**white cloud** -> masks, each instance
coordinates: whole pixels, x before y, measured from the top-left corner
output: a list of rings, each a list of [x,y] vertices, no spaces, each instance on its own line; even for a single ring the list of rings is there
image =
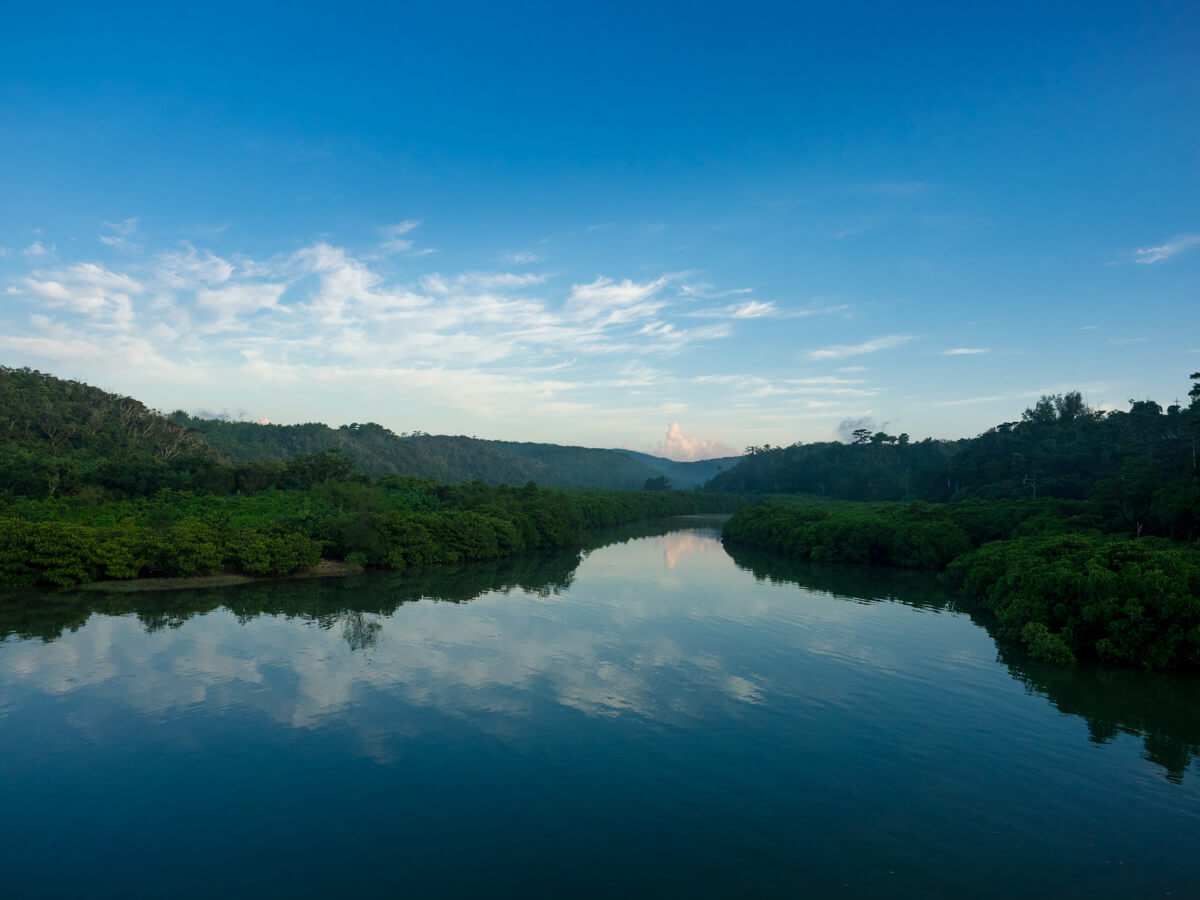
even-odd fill
[[[701,310],[691,313],[693,317],[709,318],[724,317],[746,319],[769,317],[776,317],[780,316],[780,311],[773,301],[752,301],[734,304],[730,304],[724,307]]]
[[[777,304],[741,298],[727,307],[726,321],[699,322],[686,316],[688,301],[665,290],[684,273],[634,279],[599,276],[587,283],[556,285],[553,273],[464,271],[401,281],[385,274],[374,244],[357,253],[324,241],[256,260],[234,252],[221,255],[189,243],[149,249],[118,268],[85,259],[51,266],[47,257],[29,260],[27,273],[0,284],[8,303],[0,306],[0,346],[17,364],[68,366],[72,374],[161,402],[220,407],[253,382],[284,406],[263,408],[274,420],[301,413],[333,420],[354,403],[355,414],[429,429],[429,419],[399,421],[400,410],[420,409],[452,423],[465,415],[501,422],[543,421],[543,428],[570,414],[594,430],[628,434],[631,422],[651,416],[661,422],[685,412],[700,387],[677,374],[667,360],[703,343],[727,338],[737,321],[779,313]],[[206,385],[207,393],[176,397],[169,384]],[[756,385],[756,396],[765,397],[780,386]],[[811,388],[788,384],[789,396]]]
[[[101,288],[121,291],[136,294],[141,293],[144,289],[142,284],[126,274],[114,272],[101,265],[92,263],[82,263],[70,267],[62,272],[58,273],[57,277]]]
[[[196,291],[196,305],[201,308],[211,310],[216,313],[217,320],[214,327],[221,330],[237,327],[239,316],[267,309],[288,311],[278,303],[287,286],[283,284],[256,283],[230,285],[215,289]]]
[[[383,227],[381,233],[384,239],[381,246],[386,253],[396,253],[410,250],[413,245],[413,240],[403,237],[421,224],[418,220],[404,220],[398,223]]]
[[[157,278],[167,286],[176,289],[186,289],[198,283],[205,285],[221,284],[229,281],[235,271],[235,266],[230,262],[214,255],[210,251],[199,252],[190,245],[184,245],[184,249],[163,254],[158,258],[154,271]]]
[[[350,321],[356,311],[371,310],[377,313],[422,305],[429,301],[407,291],[381,289],[383,280],[364,262],[349,255],[343,250],[322,242],[295,253],[285,269],[293,275],[318,275],[320,288],[312,297],[308,307],[326,324],[344,324]]]
[[[144,289],[141,283],[126,275],[114,272],[96,264],[84,263],[59,271],[50,272],[36,271],[8,289],[13,294],[23,294],[45,309],[64,309],[91,318],[99,327],[127,329],[133,322],[134,312],[131,295],[140,295]]]
[[[1200,234],[1188,234],[1176,237],[1160,246],[1136,249],[1133,254],[1135,262],[1141,264],[1151,264],[1163,262],[1180,253],[1200,244]]]
[[[957,348],[941,351],[941,355],[955,356],[966,355],[978,355],[990,352],[989,348]]]
[[[59,282],[51,280],[41,282],[28,278],[23,281],[29,289],[35,293],[52,300],[70,302],[73,296],[72,291]]]
[[[542,261],[543,257],[537,254],[526,252],[517,252],[508,254],[504,257],[507,261],[513,264],[530,264]]]
[[[120,249],[131,250],[139,248],[128,240],[137,230],[139,217],[131,217],[116,223],[104,222],[100,225],[106,232],[97,236],[101,243]]]
[[[796,309],[782,309],[773,301],[758,301],[750,300],[721,307],[704,309],[689,313],[689,317],[704,318],[721,318],[744,319],[769,318],[801,318],[844,311],[848,306],[844,305],[821,307],[811,307]]]
[[[28,257],[32,258],[41,257],[47,255],[48,251],[40,241],[36,241],[24,249],[23,253]]]
[[[468,272],[449,279],[435,273],[425,277],[421,282],[426,289],[439,293],[449,293],[453,290],[507,290],[543,284],[547,279],[547,275],[532,273],[506,273]]]
[[[663,303],[647,303],[666,283],[666,278],[659,278],[649,282],[639,283],[628,279],[618,282],[599,275],[592,283],[574,285],[564,308],[575,317],[589,319],[607,316],[614,321],[627,321],[632,318],[653,314]]]
[[[867,354],[899,346],[914,339],[912,335],[888,335],[858,344],[852,345],[834,345],[812,351],[807,354],[807,358],[813,360],[836,359],[852,356]]]
[[[653,455],[680,461],[691,461],[732,456],[737,455],[735,451],[718,439],[703,440],[684,434],[679,422],[671,422],[668,427],[665,439],[651,451]]]

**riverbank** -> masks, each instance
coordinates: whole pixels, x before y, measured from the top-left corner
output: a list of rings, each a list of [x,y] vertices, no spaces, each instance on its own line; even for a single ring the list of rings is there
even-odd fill
[[[222,496],[163,491],[152,497],[118,501],[15,499],[0,503],[0,586],[71,586],[114,581],[214,578],[281,576],[311,569],[325,559],[351,566],[406,570],[415,567],[509,557],[526,551],[582,545],[586,532],[631,522],[685,514],[730,512],[742,504],[740,498],[690,491],[549,491],[531,483],[519,488],[481,484],[445,485],[422,479],[391,477],[372,483],[362,479],[326,480],[307,490],[263,490],[250,495]]]
[[[741,509],[726,523],[722,538],[731,544],[769,549],[802,560],[894,566],[941,571],[943,580],[991,616],[1000,636],[1020,642],[1035,659],[1063,665],[1090,658],[1108,664],[1160,670],[1200,670],[1200,547],[1159,538],[1133,538],[1103,533],[1082,504],[1064,501],[980,501],[958,504],[882,504],[805,502],[797,499],[765,502]]]
[[[225,572],[204,576],[143,578],[92,582],[67,589],[113,594],[228,587],[232,586],[286,580],[331,577],[342,577],[363,574],[365,566],[348,564],[337,560],[324,559],[316,565],[277,575],[253,576],[231,572]]]

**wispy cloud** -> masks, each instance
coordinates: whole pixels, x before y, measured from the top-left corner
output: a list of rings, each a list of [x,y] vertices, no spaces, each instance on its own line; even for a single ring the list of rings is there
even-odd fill
[[[1037,389],[1002,394],[988,395],[935,402],[933,406],[944,407],[1004,402],[1025,399],[1036,398],[1072,390],[1081,390],[1085,395],[1104,392],[1109,386],[1103,383],[1076,384],[1049,386]]]
[[[796,309],[787,309],[779,307],[774,301],[757,301],[751,300],[719,307],[702,309],[687,313],[687,316],[695,318],[719,318],[742,319],[773,318],[802,318],[819,315],[830,314],[843,311],[848,308],[846,304],[841,305],[820,307],[807,307]]]
[[[604,317],[611,322],[626,321],[651,316],[666,303],[653,299],[668,281],[664,277],[641,283],[626,279],[619,282],[603,276],[599,276],[591,283],[574,285],[565,307],[572,315],[582,319],[595,319]]]
[[[260,384],[265,405],[256,411],[282,419],[300,409],[325,418],[376,415],[395,427],[440,427],[521,428],[529,437],[540,416],[542,437],[588,434],[610,447],[634,438],[644,448],[661,439],[660,424],[720,410],[693,438],[680,428],[678,441],[712,442],[714,434],[742,436],[746,426],[726,425],[741,418],[770,431],[772,443],[802,422],[869,414],[864,405],[883,390],[853,375],[729,375],[724,352],[699,353],[772,320],[832,314],[847,308],[820,300],[799,308],[755,297],[748,288],[701,283],[698,272],[614,272],[573,279],[531,264],[492,271],[462,268],[407,275],[380,251],[381,241],[412,241],[416,220],[397,223],[354,248],[326,238],[268,256],[250,256],[204,242],[158,245],[136,230],[114,236],[138,236],[142,253],[62,260],[48,253],[15,260],[19,270],[0,282],[0,351],[17,364],[69,366],[78,376],[134,391],[140,378],[151,402],[174,402],[175,385],[188,385],[178,401],[211,406],[236,401],[246,384]],[[864,343],[812,350],[813,359],[833,359],[885,349],[913,339],[908,335],[886,335]],[[660,423],[641,432],[636,423]],[[710,359],[713,369],[696,369]]]
[[[99,241],[104,244],[121,250],[134,250],[141,249],[129,240],[137,231],[139,217],[131,217],[116,223],[106,222],[101,223],[102,232],[98,237]]]
[[[949,407],[997,402],[1019,399],[1039,397],[1049,391],[1037,390],[1006,394],[978,396],[967,398],[937,402],[932,405],[940,407]]]
[[[448,278],[436,273],[426,276],[421,282],[424,289],[434,293],[445,294],[466,289],[481,290],[506,290],[543,284],[547,279],[546,274],[530,273],[511,273],[467,272]]]
[[[201,309],[210,310],[216,313],[217,319],[210,329],[221,331],[245,327],[239,317],[263,310],[290,311],[280,305],[280,299],[288,285],[281,283],[244,283],[208,290],[201,290],[196,293],[196,306]]]
[[[689,317],[702,318],[727,318],[748,319],[769,317],[774,318],[779,316],[781,311],[773,301],[746,301],[741,303],[731,304],[721,307],[698,310],[688,313]]]
[[[964,347],[960,348],[955,348],[941,351],[941,355],[955,356],[976,355],[985,354],[990,352],[990,348],[979,348]]]
[[[385,226],[380,229],[383,240],[381,247],[385,253],[398,253],[408,251],[413,247],[413,240],[404,237],[421,224],[419,220],[407,219],[395,224]]]
[[[536,272],[466,272],[431,275],[411,283],[397,283],[376,266],[378,244],[361,254],[323,241],[261,260],[184,245],[130,258],[122,268],[89,261],[51,268],[47,252],[29,256],[31,272],[0,287],[6,298],[0,346],[23,358],[80,362],[93,372],[140,373],[159,382],[245,384],[249,379],[300,391],[305,385],[353,385],[357,379],[410,394],[436,382],[442,387],[429,393],[443,409],[464,409],[477,416],[522,415],[522,410],[548,410],[556,403],[585,403],[563,394],[600,391],[633,392],[671,377],[660,361],[698,343],[721,340],[732,333],[731,321],[692,326],[678,316],[684,300],[666,295],[671,274],[642,280],[599,275],[590,281],[552,289],[552,275]],[[417,224],[405,221],[386,230],[385,239],[404,242]],[[609,401],[588,418],[597,422],[616,407]],[[20,318],[11,299],[24,302],[29,314]],[[679,404],[658,410],[663,417],[679,412]]]
[[[1200,234],[1186,234],[1174,238],[1159,246],[1136,249],[1133,254],[1135,262],[1141,264],[1153,264],[1166,261],[1176,255],[1200,244]]]
[[[833,345],[811,351],[806,355],[808,359],[815,360],[838,359],[853,356],[868,354],[896,347],[915,339],[913,335],[887,335],[858,344],[846,345]]]
[[[874,231],[884,226],[889,221],[886,216],[877,215],[864,217],[852,224],[835,231],[832,236],[835,240],[840,240]]]

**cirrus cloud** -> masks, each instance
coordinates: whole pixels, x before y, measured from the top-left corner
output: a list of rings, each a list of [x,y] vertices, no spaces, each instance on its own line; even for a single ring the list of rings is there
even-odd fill
[[[806,355],[809,360],[824,360],[837,359],[868,354],[896,347],[914,340],[914,336],[897,334],[879,337],[859,344],[845,344],[833,345],[810,351]]]

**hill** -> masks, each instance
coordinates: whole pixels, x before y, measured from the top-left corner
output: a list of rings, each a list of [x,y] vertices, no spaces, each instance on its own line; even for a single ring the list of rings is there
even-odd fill
[[[695,461],[676,461],[626,449],[616,450],[640,462],[660,475],[664,475],[669,478],[671,486],[677,489],[689,489],[700,486],[724,471],[731,469],[741,461],[742,457],[729,457]]]
[[[355,459],[360,471],[374,478],[392,474],[433,478],[445,484],[468,481],[520,485],[532,480],[544,486],[641,489],[647,480],[675,470],[680,464],[645,455],[640,460],[620,451],[541,443],[494,441],[462,436],[396,433],[376,423],[352,424],[335,428],[317,423],[298,425],[273,425],[198,418],[176,411],[171,420],[204,436],[206,443],[236,461],[286,460],[298,455],[320,453],[334,448]],[[707,479],[699,473],[677,487],[695,487]]]
[[[676,487],[698,487],[715,469],[707,463],[678,463],[644,454],[539,443],[492,441],[462,436],[396,433],[376,423],[356,423],[335,428],[319,423],[276,425],[193,417],[180,410],[165,416],[134,399],[32,370],[0,367],[0,488],[28,496],[71,495],[90,485],[130,495],[143,495],[162,488],[225,491],[229,478],[250,488],[272,473],[271,465],[335,450],[354,461],[357,471],[372,478],[395,475],[429,478],[448,484],[477,481],[493,484],[522,485],[532,480],[543,486],[641,489],[647,480],[666,475]]]
[[[949,501],[1051,498],[1092,502],[1110,529],[1139,535],[1153,533],[1180,539],[1200,536],[1200,373],[1195,374],[1188,408],[1176,403],[1164,409],[1152,400],[1132,402],[1128,411],[1105,412],[1088,408],[1078,393],[1043,397],[1017,421],[1003,423],[974,438],[951,441],[926,440],[911,442],[909,436],[859,431],[853,444],[821,443],[755,448],[736,465],[707,482],[706,489],[723,492],[773,494],[805,494],[835,499],[880,501],[897,500]]]
[[[119,395],[76,381],[60,379],[29,369],[14,369],[0,366],[0,489],[28,496],[50,496],[74,493],[91,484],[134,493],[163,486],[180,472],[206,473],[221,463],[220,455],[193,429],[172,421],[133,398]]]

